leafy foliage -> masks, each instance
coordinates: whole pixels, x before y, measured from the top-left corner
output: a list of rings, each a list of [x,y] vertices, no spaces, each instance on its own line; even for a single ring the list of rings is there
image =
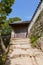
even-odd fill
[[[18,17],[13,17],[15,18],[9,18],[9,22],[14,22],[17,21],[15,22],[20,21],[22,20]]]
[[[30,36],[31,42],[32,43],[33,43],[38,39],[34,36],[32,36],[31,38]]]
[[[1,0],[0,3],[0,30],[1,28],[1,24],[6,21],[6,17],[10,12],[11,14],[12,8],[11,7],[13,4],[15,0]]]
[[[12,11],[11,7],[14,2],[14,0],[1,0],[0,4],[1,8],[0,10],[1,14],[6,14],[7,15]]]
[[[5,23],[1,25],[2,27],[2,34],[6,35],[4,34],[11,34],[9,33],[13,30],[12,29],[9,25],[11,22],[20,21],[22,20],[18,17],[14,17],[16,18],[8,18],[10,19],[5,22],[3,22]]]
[[[11,13],[12,9],[11,7],[13,4],[15,0],[0,0],[0,30],[2,30],[2,34],[9,34],[11,32],[11,28],[8,26],[9,22],[8,20],[6,23],[6,19],[7,17],[6,16]],[[1,52],[0,56],[1,54],[0,59],[0,65],[4,65],[2,58],[6,56],[4,56],[5,55],[7,54],[2,55],[4,54],[3,53],[2,51],[1,53],[2,49],[0,49],[1,51],[0,52]],[[1,40],[1,35],[0,37]],[[5,23],[4,24],[4,22],[5,22]],[[1,34],[1,31],[0,33]],[[1,47],[1,46],[0,45],[0,47]],[[5,60],[5,59],[4,58],[4,60]]]
[[[4,27],[2,30],[2,34],[1,32],[2,35],[7,35],[11,33],[12,29],[10,26],[5,27],[7,28]]]

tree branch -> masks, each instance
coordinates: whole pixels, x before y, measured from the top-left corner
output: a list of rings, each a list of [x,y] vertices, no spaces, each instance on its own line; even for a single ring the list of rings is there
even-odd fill
[[[6,54],[8,51],[9,47],[6,48],[3,42],[2,37],[1,40],[1,44],[2,48]]]

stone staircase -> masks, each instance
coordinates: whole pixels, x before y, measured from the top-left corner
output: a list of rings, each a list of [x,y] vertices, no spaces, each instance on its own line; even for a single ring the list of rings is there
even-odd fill
[[[8,65],[43,65],[43,53],[40,49],[34,48],[31,47],[30,40],[27,38],[17,38],[15,39],[13,38],[10,43],[11,46],[10,46],[8,55],[10,59],[10,64]]]

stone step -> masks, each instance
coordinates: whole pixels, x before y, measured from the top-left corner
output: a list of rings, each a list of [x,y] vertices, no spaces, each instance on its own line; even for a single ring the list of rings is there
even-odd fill
[[[10,49],[18,48],[19,50],[20,48],[23,49],[30,49],[31,47],[31,45],[29,44],[21,44],[23,45],[16,44],[18,45],[14,44],[16,45],[12,45],[11,44]]]
[[[28,38],[14,38],[10,40],[21,41],[27,41],[31,39]]]
[[[19,43],[26,43],[26,44],[31,42],[27,41],[16,41],[12,40],[14,41],[9,42],[13,44],[17,43],[21,44]]]
[[[28,65],[43,65],[43,56],[42,55],[38,55],[34,57],[35,56],[28,56],[22,55],[24,56],[18,55],[20,56],[17,56],[10,58],[10,62],[11,60],[10,65],[25,65],[23,64]]]
[[[14,45],[19,45],[20,44],[21,45],[30,43],[28,42],[14,42],[14,41],[9,44]]]
[[[10,43],[10,44],[11,45],[9,49],[9,53],[8,53],[8,56],[10,59],[9,61],[10,61],[10,64],[9,65],[43,65],[43,52],[40,49],[34,48],[31,47],[30,40],[28,38],[22,39],[22,38],[21,39],[20,38],[15,39],[13,38]],[[8,65],[8,64],[7,65]]]
[[[35,49],[27,49],[23,50],[25,49],[21,49],[16,48],[16,49],[11,50],[13,51],[9,51],[9,56],[11,57],[15,55],[21,55],[19,54],[23,55],[22,54],[26,55],[27,54],[31,56],[42,55],[43,55],[43,52],[39,51],[41,50]]]
[[[36,59],[38,65],[43,65],[43,56],[42,55],[38,55],[34,58]]]
[[[19,57],[21,58],[11,59],[11,65],[33,65],[31,61],[32,61],[30,57]]]
[[[28,44],[24,44],[26,45],[14,45],[15,49],[16,48],[28,49],[32,47]]]
[[[21,39],[17,39],[15,40],[11,40],[10,44],[25,44],[30,43],[29,39],[23,39],[19,40]]]
[[[20,65],[23,63],[24,64],[25,61],[27,61],[27,63],[30,62],[30,64],[29,65],[33,64],[32,65],[43,65],[43,56],[42,55],[37,55],[37,56],[28,56],[28,55],[26,56],[26,55],[19,55],[18,56],[16,55],[15,57],[14,56],[11,58],[11,62],[13,62],[16,65],[16,64],[19,64],[19,62],[21,63]],[[27,59],[31,59],[27,61]],[[25,60],[23,60],[24,58]],[[19,62],[17,62],[19,60]],[[20,62],[21,60],[22,62]],[[28,65],[28,64],[25,64]],[[15,61],[14,61],[15,60]],[[23,60],[23,61],[22,60]],[[31,61],[30,61],[31,60]],[[13,61],[14,61],[14,62]],[[15,63],[14,62],[15,62]]]

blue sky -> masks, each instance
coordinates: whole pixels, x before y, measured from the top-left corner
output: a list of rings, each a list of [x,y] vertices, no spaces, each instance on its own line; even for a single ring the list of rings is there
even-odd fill
[[[31,20],[32,17],[40,1],[41,0],[15,0],[15,2],[12,7],[12,11],[9,15],[8,17],[7,15],[7,18],[20,17],[21,19],[25,21],[26,20]]]

